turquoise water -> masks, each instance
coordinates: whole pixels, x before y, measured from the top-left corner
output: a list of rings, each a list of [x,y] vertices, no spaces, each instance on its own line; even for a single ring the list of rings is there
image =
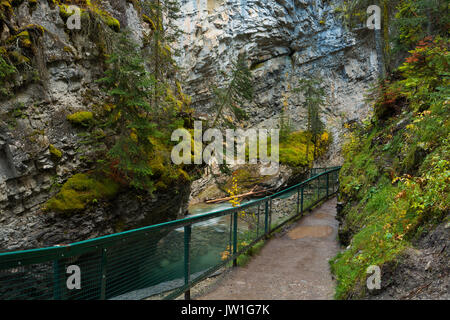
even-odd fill
[[[222,262],[222,256],[227,247],[230,243],[230,221],[230,214],[226,216],[215,218],[192,225],[190,250],[191,274],[207,270]],[[156,251],[156,255],[158,262],[157,270],[153,270],[165,281],[168,281],[184,277],[184,228],[178,228],[171,232],[158,242]],[[200,215],[225,209],[232,207],[230,203],[210,204],[201,203],[189,207],[189,216],[193,216]],[[245,226],[241,225],[244,231]]]
[[[190,249],[190,270],[192,274],[209,269],[215,266],[222,261],[222,253],[226,250],[230,240],[230,220],[229,216],[224,216],[197,223],[192,226]],[[160,278],[168,281],[184,277],[184,227],[174,230],[159,241],[156,251],[156,256],[159,263],[158,268],[154,272],[161,274]],[[195,216],[228,208],[232,205],[228,203],[210,205],[202,203],[189,207],[190,216]]]

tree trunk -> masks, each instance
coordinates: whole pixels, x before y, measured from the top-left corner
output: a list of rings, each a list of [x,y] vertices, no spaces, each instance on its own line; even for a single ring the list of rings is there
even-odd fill
[[[158,104],[157,98],[158,94],[157,94],[159,78],[159,63],[160,65],[159,58],[160,51],[159,46],[159,44],[161,36],[161,27],[160,23],[161,11],[161,7],[160,0],[157,0],[156,15],[156,29],[154,35],[154,62],[155,68],[154,70],[155,84],[153,101],[154,105]]]
[[[379,77],[382,79],[386,78],[385,77],[384,58],[382,44],[381,30],[379,30],[375,29],[375,44],[377,57],[378,67]]]
[[[390,72],[390,55],[391,57],[390,48],[389,26],[390,24],[389,17],[389,13],[388,0],[384,0],[383,3],[383,28],[384,56],[384,69],[385,75]]]
[[[311,106],[309,106],[308,109],[308,115],[307,132],[308,136],[307,137],[307,144],[306,149],[307,161],[309,167],[309,154],[310,136],[309,138],[311,131]]]

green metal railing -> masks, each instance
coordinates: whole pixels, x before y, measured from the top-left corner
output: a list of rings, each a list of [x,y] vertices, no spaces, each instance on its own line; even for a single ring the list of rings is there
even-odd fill
[[[321,173],[335,169],[339,170],[342,167],[337,166],[335,167],[323,167],[311,168],[310,171],[310,177],[312,177]]]
[[[247,202],[239,206],[138,229],[62,246],[5,253],[0,253],[0,300],[11,299],[52,299],[56,300],[95,299],[173,299],[183,294],[189,300],[191,287],[215,273],[221,268],[236,264],[236,259],[276,229],[290,221],[299,217],[318,203],[334,195],[338,189],[338,173],[340,168],[336,167],[322,172],[299,184],[267,197]],[[81,289],[69,289],[67,283],[73,280],[76,274],[66,273],[70,265],[78,265],[80,272]]]

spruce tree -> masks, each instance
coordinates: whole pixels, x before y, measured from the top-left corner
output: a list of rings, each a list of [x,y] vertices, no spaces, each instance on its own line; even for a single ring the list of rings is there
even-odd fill
[[[119,171],[121,176],[134,187],[152,190],[151,171],[148,165],[149,155],[152,150],[152,145],[148,137],[159,135],[156,124],[152,119],[154,108],[149,101],[149,92],[153,92],[157,80],[146,71],[145,64],[138,47],[132,42],[127,34],[123,33],[114,47],[114,51],[106,62],[109,66],[104,78],[98,81],[105,85],[109,96],[114,107],[110,113],[105,126],[116,133],[116,141],[113,147],[109,150],[108,155],[113,165],[113,169]]]
[[[247,118],[247,115],[241,106],[246,102],[252,102],[254,94],[253,85],[253,77],[249,68],[248,65],[246,54],[240,54],[236,61],[232,62],[232,68],[229,74],[222,73],[225,79],[224,82],[229,84],[227,86],[222,88],[214,86],[215,106],[217,112],[211,127],[215,127],[219,120],[219,119],[223,118],[223,112],[225,108],[228,108],[236,118],[237,120],[241,120]]]
[[[314,147],[313,156],[313,160],[316,160],[318,141],[319,143],[319,138],[325,127],[320,118],[321,112],[321,106],[323,106],[325,102],[325,90],[320,87],[322,83],[322,79],[318,77],[299,79],[299,86],[293,90],[294,92],[303,94],[305,100],[302,105],[307,109],[307,130]],[[306,153],[309,159],[309,143],[308,141]]]
[[[175,179],[180,172],[173,168],[170,159],[170,137],[173,130],[183,126],[183,121],[178,114],[183,101],[176,97],[167,82],[157,80],[154,74],[148,71],[141,50],[127,33],[123,33],[115,44],[113,52],[107,61],[108,69],[105,73],[105,77],[99,80],[106,88],[110,101],[113,106],[104,127],[114,133],[115,143],[109,150],[107,154],[112,172],[120,179],[133,187],[153,192],[154,188],[155,175],[154,168],[164,172]],[[158,172],[159,178],[165,174]],[[155,105],[154,100],[160,101]]]
[[[280,133],[279,135],[280,141],[284,141],[288,138],[292,131],[292,129],[291,118],[289,114],[288,109],[289,101],[288,103],[289,95],[287,92],[283,94],[282,102],[283,104],[281,113],[280,118]],[[291,87],[288,83],[288,87],[287,90],[291,90]]]
[[[394,35],[393,40],[395,44],[395,51],[399,52],[411,50],[419,41],[428,36],[435,36],[439,35],[444,37],[448,36],[448,26],[450,21],[448,0],[401,0],[396,9],[394,24]]]
[[[176,21],[179,17],[180,8],[177,0],[145,0],[142,4],[144,12],[144,21],[150,24],[151,31],[149,42],[147,58],[151,61],[153,68],[151,72],[154,76],[157,82],[165,82],[170,78],[174,78],[178,68],[173,56],[179,55],[179,51],[173,45],[182,33],[182,30],[176,25]],[[156,93],[153,97],[154,103],[159,103]]]
[[[367,18],[366,11],[369,6],[374,4],[379,6],[382,11],[382,31],[378,30],[374,30],[375,34],[375,42],[377,53],[381,64],[380,69],[381,79],[388,75],[392,68],[396,68],[394,54],[403,53],[413,48],[417,42],[428,36],[435,36],[439,35],[444,37],[448,36],[448,26],[450,21],[448,0],[344,0],[340,10],[344,12],[342,15],[347,25],[351,27],[357,22],[365,24]]]

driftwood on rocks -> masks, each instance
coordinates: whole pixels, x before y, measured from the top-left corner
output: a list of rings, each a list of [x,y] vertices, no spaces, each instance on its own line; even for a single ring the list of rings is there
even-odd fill
[[[210,200],[206,200],[205,203],[210,204],[220,203],[228,201],[234,199],[239,199],[243,198],[250,197],[262,196],[270,192],[273,188],[255,191],[254,187],[251,191],[238,195],[221,198]]]

